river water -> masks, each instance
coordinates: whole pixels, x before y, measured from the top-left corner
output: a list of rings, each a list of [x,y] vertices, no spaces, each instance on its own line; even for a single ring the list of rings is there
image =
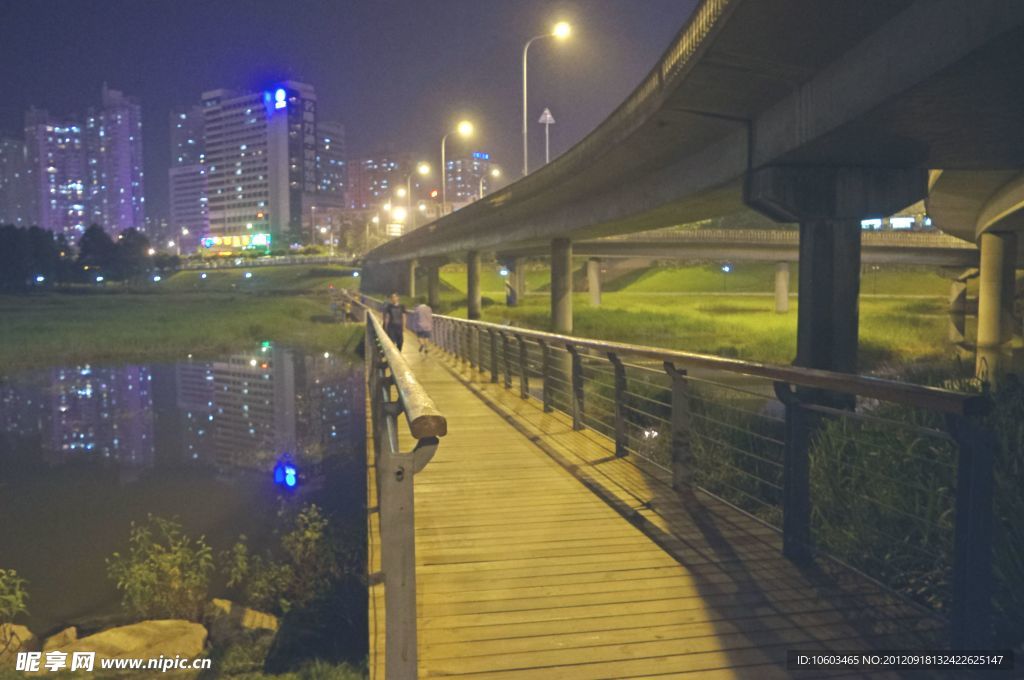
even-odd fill
[[[177,519],[192,537],[204,536],[217,555],[244,534],[255,551],[278,539],[281,516],[310,502],[319,503],[332,521],[353,529],[347,533],[356,544],[365,525],[365,436],[363,371],[361,361],[341,354],[305,354],[263,343],[211,361],[187,358],[174,364],[106,366],[57,366],[0,382],[0,568],[14,569],[29,582],[29,616],[22,620],[38,635],[72,623],[92,629],[121,616],[120,597],[106,571],[106,559],[116,551],[125,552],[131,522],[144,522],[149,514]],[[295,476],[282,474],[285,465],[295,470]]]

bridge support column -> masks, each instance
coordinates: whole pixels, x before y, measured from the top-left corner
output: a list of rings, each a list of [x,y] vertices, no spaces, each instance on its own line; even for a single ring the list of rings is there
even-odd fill
[[[440,304],[440,279],[439,275],[440,265],[432,265],[427,267],[428,304],[432,309],[437,309]]]
[[[601,278],[600,274],[601,260],[598,258],[590,258],[587,262],[587,276],[588,290],[590,294],[590,304],[595,307],[600,307],[601,303]]]
[[[985,379],[995,386],[1004,367],[1004,346],[1011,338],[1012,334],[1015,281],[1015,269],[1017,250],[1017,234],[1012,232],[988,232],[980,235],[980,255],[976,373],[979,378]]]
[[[553,239],[551,243],[551,313],[552,329],[554,333],[563,334],[571,334],[573,327],[572,298],[572,247],[570,239]]]
[[[776,313],[787,313],[789,310],[789,299],[790,267],[789,262],[782,261],[776,264],[775,277],[775,309]]]
[[[467,268],[467,302],[468,318],[472,320],[480,319],[482,302],[480,283],[480,277],[481,259],[479,251],[469,251],[466,256]]]
[[[416,276],[418,263],[416,259],[413,259],[408,262],[407,283],[407,294],[411,301],[416,297]]]
[[[796,366],[847,372],[857,371],[861,233],[860,220],[871,215],[890,215],[927,195],[927,171],[915,169],[805,167],[766,167],[747,173],[744,199],[748,206],[780,222],[800,223],[798,329]]]
[[[514,261],[515,281],[514,281],[516,297],[517,301],[522,301],[526,292],[526,275],[525,258],[516,258]]]

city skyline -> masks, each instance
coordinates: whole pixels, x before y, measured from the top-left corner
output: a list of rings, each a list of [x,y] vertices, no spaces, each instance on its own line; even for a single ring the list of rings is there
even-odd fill
[[[427,157],[434,165],[444,127],[462,114],[475,119],[480,134],[472,146],[487,149],[508,172],[519,166],[519,56],[525,39],[548,30],[553,21],[566,17],[579,27],[570,44],[531,50],[530,90],[536,109],[551,108],[559,122],[552,130],[552,155],[558,155],[589,132],[644,75],[696,3],[652,0],[639,5],[615,0],[588,2],[527,2],[484,10],[473,3],[450,0],[424,6],[408,1],[379,4],[305,2],[305,12],[280,13],[271,2],[223,2],[214,7],[191,2],[171,4],[112,2],[84,7],[45,2],[0,8],[0,32],[12,57],[0,64],[3,81],[11,84],[11,96],[0,102],[0,136],[18,136],[28,106],[44,107],[58,116],[88,108],[103,82],[141,100],[145,157],[147,216],[155,220],[171,217],[167,172],[171,166],[167,122],[171,110],[199,102],[202,92],[215,87],[258,88],[288,77],[315,85],[325,119],[338,120],[346,126],[349,158],[382,150]],[[532,133],[531,159],[543,159],[543,137],[539,127]],[[12,66],[25,58],[38,64],[31,77]],[[90,36],[90,60],[72,58],[86,40]],[[39,6],[54,6],[42,22]]]

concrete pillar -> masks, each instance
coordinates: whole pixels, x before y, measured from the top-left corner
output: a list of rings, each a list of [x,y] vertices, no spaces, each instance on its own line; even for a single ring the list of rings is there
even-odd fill
[[[573,328],[572,305],[572,247],[570,239],[553,239],[551,243],[551,319],[553,332],[561,334],[571,334]]]
[[[467,268],[467,297],[468,319],[480,319],[482,302],[481,294],[480,281],[481,260],[479,251],[469,251],[466,256]]]
[[[416,259],[413,259],[408,262],[408,268],[407,279],[408,281],[407,294],[411,302],[416,298],[416,276],[418,263]]]
[[[787,313],[789,310],[789,294],[790,272],[790,266],[788,262],[783,261],[776,264],[775,277],[775,309],[776,313]]]
[[[798,330],[796,366],[854,373],[857,369],[859,314],[858,303],[860,280],[861,220],[809,220],[800,224],[800,246]]]
[[[976,373],[980,378],[989,380],[994,386],[1004,366],[1004,345],[1012,338],[1015,282],[1015,268],[1017,249],[1017,235],[1011,232],[986,232],[980,238],[980,255]]]
[[[588,290],[590,294],[590,304],[595,307],[600,307],[601,303],[601,281],[600,270],[601,262],[599,258],[590,258],[587,262],[587,274]]]
[[[748,206],[777,221],[800,224],[798,329],[796,366],[855,373],[857,367],[861,233],[860,220],[871,215],[887,215],[926,197],[928,174],[922,169],[822,167],[764,167],[747,173],[743,197]]]
[[[428,303],[431,308],[436,309],[440,306],[440,277],[439,275],[440,265],[432,265],[427,268]]]
[[[522,301],[526,292],[526,283],[525,258],[516,258],[514,261],[514,270],[516,274],[515,281],[516,300]]]

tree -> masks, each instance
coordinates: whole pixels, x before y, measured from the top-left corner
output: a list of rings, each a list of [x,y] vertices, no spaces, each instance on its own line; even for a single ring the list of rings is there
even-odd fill
[[[98,225],[94,224],[87,228],[79,241],[79,252],[77,263],[80,267],[89,267],[90,269],[109,270],[113,267],[115,261],[116,245],[107,233]]]
[[[150,269],[151,261],[149,253],[150,243],[147,237],[135,228],[130,228],[123,231],[115,245],[114,270],[115,276],[124,280],[134,280],[140,278]]]

